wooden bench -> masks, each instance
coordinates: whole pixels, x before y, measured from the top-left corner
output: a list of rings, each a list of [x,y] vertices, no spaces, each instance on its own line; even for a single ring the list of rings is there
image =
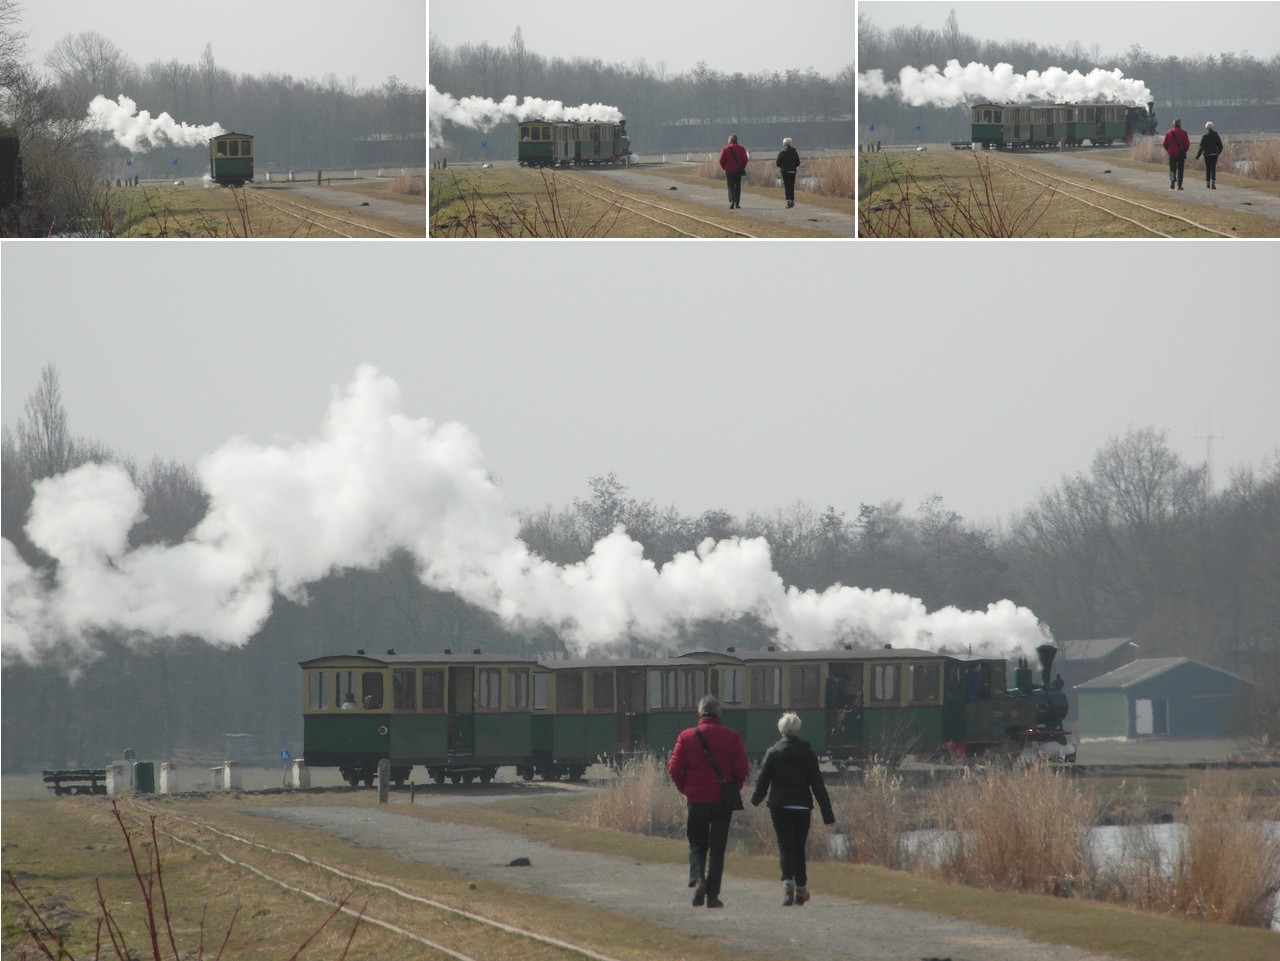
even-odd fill
[[[107,795],[106,769],[70,769],[68,770],[43,770],[43,780],[56,795]]]

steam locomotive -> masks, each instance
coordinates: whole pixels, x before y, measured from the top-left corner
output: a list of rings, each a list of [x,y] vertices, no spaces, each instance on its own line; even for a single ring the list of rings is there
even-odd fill
[[[520,123],[517,159],[520,166],[570,166],[614,164],[625,162],[630,154],[630,140],[626,133],[626,119],[617,122],[529,121]]]
[[[301,661],[305,765],[337,768],[350,785],[373,783],[379,761],[388,760],[392,781],[404,783],[419,764],[436,783],[493,779],[499,767],[512,765],[524,779],[580,779],[589,765],[669,750],[679,732],[691,724],[699,699],[708,692],[721,700],[723,721],[741,733],[749,756],[757,760],[775,740],[779,713],[790,709],[801,716],[805,736],[820,755],[842,767],[878,758],[899,759],[910,755],[957,761],[983,756],[1012,757],[1032,750],[1072,762],[1076,753],[1062,724],[1068,706],[1059,681],[1049,682],[1055,647],[1039,647],[1043,681],[1037,685],[1025,660],[1019,662],[1007,689],[1005,660],[910,649],[848,647],[823,651],[760,650],[689,653],[670,658],[542,661],[479,652],[411,654],[340,654]]]
[[[1158,130],[1153,101],[1144,108],[1111,103],[1028,105],[984,103],[971,107],[971,145],[981,144],[984,149],[1008,149],[1083,145],[1086,141],[1095,146],[1109,146],[1118,140],[1128,143],[1136,137],[1153,135]]]

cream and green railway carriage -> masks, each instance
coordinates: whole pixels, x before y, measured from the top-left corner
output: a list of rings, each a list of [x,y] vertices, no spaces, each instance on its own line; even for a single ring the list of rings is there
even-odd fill
[[[252,135],[239,133],[227,133],[210,139],[210,176],[215,183],[228,186],[240,186],[254,180],[254,147]]]

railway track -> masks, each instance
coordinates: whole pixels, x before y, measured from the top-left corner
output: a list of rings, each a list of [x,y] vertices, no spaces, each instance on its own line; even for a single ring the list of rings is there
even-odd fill
[[[1038,167],[1018,161],[1004,158],[991,158],[990,163],[1013,175],[1132,224],[1152,235],[1169,238],[1220,237],[1231,237],[1235,235],[1197,222],[1187,217],[1138,201],[1125,198],[1097,187],[1056,174],[1049,173]]]
[[[607,203],[612,203],[629,212],[675,231],[682,236],[698,238],[721,237],[727,235],[754,239],[756,235],[660,204],[656,201],[605,186],[580,174],[557,171],[552,175],[563,180],[576,189]],[[641,207],[662,213],[645,212]],[[671,222],[673,220],[684,223],[683,227]]]
[[[523,928],[415,894],[375,878],[358,875],[282,847],[227,831],[207,822],[138,803],[136,812],[154,821],[156,834],[307,900],[387,932],[406,946],[405,956],[441,956],[463,961],[486,961],[497,958],[534,957],[548,961],[582,961],[618,961],[585,946]],[[482,930],[485,943],[483,958],[468,954],[468,944]],[[331,893],[337,883],[349,889],[347,896],[335,901]],[[353,907],[358,891],[366,896],[361,909]],[[441,930],[450,932],[447,940],[440,935]]]
[[[268,192],[267,188],[253,186],[257,201],[262,204],[281,213],[302,221],[307,224],[329,232],[340,237],[352,239],[371,235],[398,238],[404,235],[397,234],[339,216],[332,213],[278,197],[268,200],[264,195]],[[332,221],[363,233],[349,233],[339,227],[333,226],[324,221]]]

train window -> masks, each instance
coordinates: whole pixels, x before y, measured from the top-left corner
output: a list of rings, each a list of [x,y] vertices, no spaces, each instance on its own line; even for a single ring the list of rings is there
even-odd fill
[[[515,710],[527,710],[529,705],[529,672],[525,670],[514,670],[509,672],[509,697],[508,708]]]
[[[384,678],[382,672],[365,672],[362,676],[361,702],[366,709],[377,710],[383,708],[384,696]]]
[[[591,673],[592,681],[592,688],[593,708],[598,711],[614,711],[614,698],[613,673],[605,670]]]
[[[557,701],[556,708],[558,712],[571,711],[580,712],[583,707],[583,674],[577,671],[564,671],[556,674],[556,695]]]
[[[241,157],[249,157],[251,153],[251,141],[247,140],[241,140]]]
[[[909,666],[910,702],[916,704],[928,704],[937,703],[939,698],[940,665],[936,663],[927,663],[923,664],[913,664]]]
[[[392,673],[392,682],[393,708],[401,710],[415,710],[417,706],[416,699],[416,672],[412,669],[394,669]]]
[[[890,664],[874,665],[872,672],[872,678],[870,699],[872,703],[898,703],[898,665]]]
[[[791,668],[790,698],[792,707],[816,707],[819,703],[819,688],[820,666],[797,666]]]
[[[678,673],[679,695],[678,706],[682,708],[696,708],[698,703],[707,692],[707,673],[705,667],[696,669],[681,669]]]
[[[422,677],[422,710],[427,711],[439,711],[444,709],[445,703],[445,673],[443,669],[423,670]]]
[[[477,707],[484,709],[499,709],[501,705],[501,671],[496,669],[483,669],[479,671]]]
[[[227,153],[227,142],[220,140],[215,142],[215,155],[221,157],[225,157]]]
[[[676,694],[676,672],[671,669],[660,670],[654,669],[649,671],[648,690],[648,705],[650,710],[671,709],[677,707]]]
[[[323,671],[308,672],[309,690],[309,709],[314,710],[326,710],[329,706],[328,690],[325,685],[325,675]]]
[[[723,703],[733,704],[742,703],[742,682],[743,668],[729,667],[722,670],[721,677],[721,693],[720,698]]]
[[[539,673],[534,676],[533,682],[534,686],[533,701],[533,706],[535,710],[546,710],[548,707],[548,675],[544,673]]]
[[[337,671],[335,675],[335,699],[340,701],[344,709],[348,709],[347,704],[353,709],[356,705],[355,680],[355,671]]]
[[[752,707],[781,706],[781,669],[777,667],[752,668],[751,675],[752,692]]]

